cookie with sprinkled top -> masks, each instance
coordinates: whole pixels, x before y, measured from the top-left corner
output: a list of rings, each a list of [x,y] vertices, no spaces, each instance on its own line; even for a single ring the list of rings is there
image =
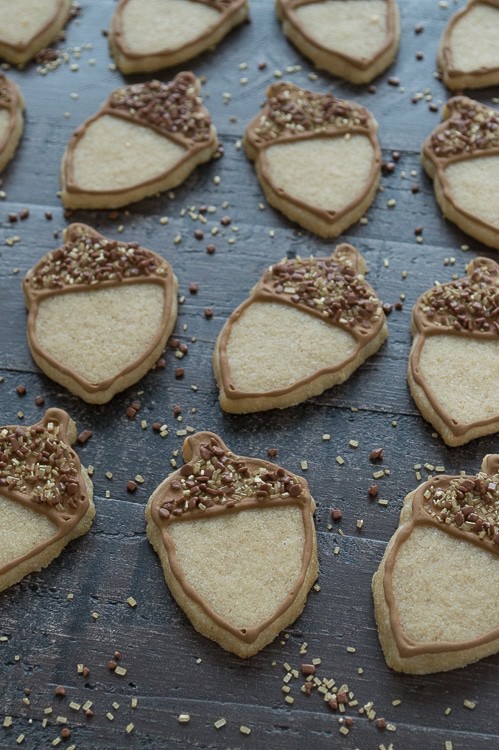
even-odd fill
[[[319,68],[355,83],[367,83],[384,71],[394,60],[398,50],[400,35],[398,6],[395,0],[276,0],[277,14],[282,23],[283,32],[297,48]]]
[[[443,121],[425,141],[422,151],[422,163],[428,174],[433,179],[436,198],[445,216],[468,234],[495,249],[499,249],[499,202],[497,198],[499,191],[499,111],[464,96],[458,96],[449,100],[444,108]]]
[[[398,528],[389,543],[373,581],[374,606],[380,641],[388,665],[397,671],[415,674],[424,674],[455,669],[496,653],[499,649],[499,464],[499,455],[486,455],[477,476],[436,476],[425,482],[405,498]]]
[[[235,455],[216,434],[201,431],[187,438],[183,447],[184,465],[165,479],[153,493],[146,508],[147,534],[161,561],[166,581],[174,598],[200,633],[215,641],[225,649],[245,658],[257,653],[298,617],[304,608],[307,594],[318,574],[317,548],[313,516],[315,505],[305,480],[272,463]]]
[[[435,427],[449,446],[458,446],[478,437],[499,431],[499,264],[486,258],[476,258],[467,267],[467,276],[432,288],[420,297],[413,309],[412,323],[413,343],[409,359],[408,380],[412,395],[423,416]]]
[[[285,259],[266,270],[248,298],[232,313],[217,339],[213,360],[215,374],[220,390],[220,405],[226,412],[245,413],[292,406],[320,393],[334,385],[344,382],[366,359],[377,351],[388,334],[385,316],[379,298],[364,277],[365,263],[357,248],[343,243],[328,257],[317,257]]]
[[[112,18],[109,39],[111,51],[118,67],[124,74],[155,71],[183,63],[219,43],[232,29],[246,20],[248,16],[248,0],[120,0]]]
[[[81,125],[73,134],[64,155],[61,168],[62,202],[66,208],[98,209],[117,208],[177,186],[185,180],[196,167],[212,158],[218,149],[217,135],[209,114],[200,99],[200,81],[191,72],[181,72],[169,84],[154,80],[122,87],[112,92],[98,113]]]
[[[12,0],[0,0],[0,56],[9,62],[18,65],[23,65],[54,40],[67,22],[71,14],[72,0],[15,0],[15,12]]]
[[[499,0],[469,0],[468,4],[452,17],[443,34],[438,55],[438,63],[445,83],[451,90],[459,90],[467,88],[480,88],[499,84]]]
[[[92,483],[71,446],[76,439],[76,426],[65,411],[51,407],[38,424],[0,427],[0,591],[14,584],[33,571],[39,571],[57,557],[71,540],[86,533],[89,529],[95,515]]]
[[[64,235],[65,244],[44,256],[28,273],[22,283],[28,312],[27,331],[29,346],[34,360],[48,376],[89,403],[106,403],[116,394],[138,381],[157,361],[175,324],[177,309],[177,280],[170,265],[159,255],[134,243],[108,239],[85,224],[70,224]]]
[[[257,175],[267,200],[285,215],[310,231],[325,237],[336,237],[362,216],[374,200],[381,172],[381,154],[377,136],[377,124],[371,113],[360,105],[334,97],[331,93],[322,94],[306,90],[286,82],[271,85],[267,92],[267,101],[262,110],[247,126],[244,137],[244,146],[247,156],[254,162]]]
[[[8,163],[13,157],[22,135],[24,124],[23,114],[24,106],[24,100],[18,87],[4,75],[0,73],[0,173],[5,168]]]

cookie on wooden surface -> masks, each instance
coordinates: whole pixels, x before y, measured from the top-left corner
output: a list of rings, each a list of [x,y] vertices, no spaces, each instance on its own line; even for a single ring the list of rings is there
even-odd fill
[[[17,65],[21,65],[27,62],[41,50],[52,42],[67,22],[71,12],[72,0],[0,0],[0,56],[9,62]]]
[[[436,286],[421,296],[413,308],[412,329],[414,338],[409,360],[408,379],[412,395],[423,416],[437,429],[446,443],[452,446],[461,445],[477,437],[493,433],[499,429],[499,264],[486,258],[476,258],[467,267],[467,277]]]
[[[0,73],[0,172],[5,168],[8,163],[13,157],[22,135],[24,124],[23,112],[24,108],[24,100],[18,87],[4,75]]]
[[[248,0],[120,0],[112,18],[109,39],[111,51],[120,70],[125,74],[153,71],[183,63],[217,44],[236,26],[242,23],[248,16]]]
[[[456,90],[467,88],[480,88],[499,84],[499,0],[469,0],[468,4],[454,15],[445,29],[440,45],[438,56],[438,63],[442,73],[444,83],[451,89]]]
[[[397,530],[389,543],[373,582],[374,607],[380,640],[387,663],[393,669],[406,673],[423,674],[454,669],[495,653],[499,648],[499,552],[499,455],[487,455],[477,476],[437,476],[424,483],[406,497]]]
[[[267,200],[289,218],[309,230],[324,237],[335,237],[360,218],[374,201],[381,170],[381,154],[377,136],[377,124],[371,113],[365,108],[352,102],[338,99],[330,93],[322,94],[306,90],[286,82],[271,85],[267,92],[268,99],[261,112],[247,126],[244,137],[244,146],[247,156],[254,161],[257,175]]]
[[[65,411],[51,407],[42,420],[33,426],[24,425],[0,427],[0,591],[14,584],[30,573],[41,570],[60,554],[69,541],[86,533],[90,527],[95,514],[92,483],[71,446],[76,439],[76,426]]]
[[[197,631],[244,659],[253,655],[274,639],[281,630],[291,624],[303,610],[307,595],[318,574],[317,548],[313,516],[315,505],[305,480],[269,462],[234,455],[216,434],[201,432],[187,438],[183,447],[184,466],[166,478],[153,493],[146,508],[148,538],[159,556],[170,591]]]
[[[89,403],[106,403],[116,394],[139,380],[157,361],[175,324],[177,309],[177,280],[170,265],[159,255],[134,243],[108,239],[86,225],[76,223],[69,226],[64,235],[65,244],[44,256],[28,273],[22,283],[29,314],[27,324],[28,342],[34,360],[47,375]]]
[[[424,142],[422,152],[422,164],[434,183],[436,198],[445,216],[468,234],[495,249],[499,249],[499,129],[499,111],[464,96],[458,96],[449,100],[444,108],[443,121]]]
[[[398,6],[396,0],[276,0],[277,17],[282,21],[283,32],[297,48],[319,68],[355,83],[367,83],[386,69],[394,60],[398,50],[400,35]]]
[[[320,393],[331,386],[344,382],[366,359],[377,351],[388,334],[385,317],[380,300],[363,275],[365,268],[364,260],[356,248],[343,243],[328,257],[285,259],[266,270],[246,301],[233,312],[218,337],[213,358],[214,371],[220,390],[220,405],[226,412],[245,413],[292,406]]]
[[[116,208],[177,186],[184,181],[196,166],[212,158],[218,147],[216,132],[207,109],[201,104],[199,80],[190,72],[181,72],[169,84],[154,80],[122,87],[112,92],[98,113],[81,125],[72,136],[63,158],[61,170],[62,200],[65,207],[91,209]]]

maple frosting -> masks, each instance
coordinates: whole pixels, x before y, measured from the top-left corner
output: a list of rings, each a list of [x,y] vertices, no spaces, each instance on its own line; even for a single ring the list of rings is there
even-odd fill
[[[468,276],[435,286],[420,297],[414,308],[413,314],[417,327],[422,330],[431,329],[438,332],[448,331],[465,334],[479,335],[499,340],[499,264],[486,258],[477,258],[468,265]]]
[[[207,110],[201,103],[199,96],[199,85],[195,76],[189,72],[181,72],[169,83],[154,80],[122,87],[112,92],[106,104],[111,112],[151,127],[161,134],[171,136],[177,136],[188,141],[199,143],[209,141],[212,136],[211,129],[211,119]]]
[[[92,288],[105,282],[118,284],[126,280],[135,281],[139,279],[166,279],[171,273],[169,265],[159,255],[139,246],[138,243],[129,243],[108,239],[83,224],[72,224],[67,231],[68,242],[44,256],[26,277],[24,284],[26,294],[36,294],[41,292],[73,289],[80,286]]]
[[[69,415],[61,409],[51,408],[46,413],[42,421],[32,426],[7,426],[0,429],[0,494],[10,499],[47,516],[57,527],[56,535],[39,547],[44,547],[66,534],[87,512],[89,505],[88,494],[79,459],[68,440]],[[0,574],[41,550],[37,548],[0,568]]]
[[[315,506],[306,481],[269,462],[238,456],[232,453],[216,433],[200,432],[186,439],[183,449],[185,464],[165,480],[154,493],[151,499],[151,514],[154,524],[160,529],[172,571],[184,592],[222,628],[246,643],[253,643],[265,629],[285,612],[295,598],[301,595],[314,545],[314,531],[312,516]],[[168,529],[171,524],[186,521],[195,521],[231,513],[250,511],[260,508],[280,507],[291,506],[301,508],[304,537],[301,566],[299,576],[292,589],[270,618],[257,626],[249,628],[237,628],[213,611],[202,596],[190,584],[176,558],[175,543]]]
[[[441,160],[450,160],[459,157],[467,157],[479,155],[499,149],[499,112],[465,96],[458,96],[450,99],[447,103],[444,112],[445,120],[429,137],[424,145],[425,154],[434,161]]]
[[[330,93],[323,94],[307,90],[290,83],[284,82],[271,85],[267,92],[267,101],[261,114],[254,119],[247,130],[247,136],[255,145],[285,139],[292,136],[308,134],[334,133],[349,132],[353,130],[367,133],[376,126],[373,118],[367,109],[355,103],[339,99]]]

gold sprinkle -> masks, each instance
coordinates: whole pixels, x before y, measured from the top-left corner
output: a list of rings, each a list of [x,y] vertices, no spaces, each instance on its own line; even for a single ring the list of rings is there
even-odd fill
[[[342,456],[337,456],[336,458],[336,462],[340,465],[344,465],[345,463],[345,461]]]
[[[476,705],[476,702],[466,699],[463,702],[464,707],[465,707],[471,710],[475,709]]]
[[[251,733],[251,729],[248,726],[242,725],[240,727],[240,732],[243,734],[248,735]]]
[[[178,715],[178,722],[184,724],[189,723],[189,722],[191,718],[189,714],[187,713],[182,713]]]
[[[134,731],[134,725],[133,723],[129,723],[125,728],[126,733],[129,734]]]
[[[112,713],[107,711],[106,716],[109,721],[113,721],[114,719],[114,717]]]
[[[220,729],[226,725],[227,723],[226,719],[225,718],[221,718],[214,722],[214,725],[216,729]]]
[[[134,608],[137,606],[137,602],[134,598],[134,597],[131,596],[127,598],[127,603],[128,603],[130,607]]]
[[[353,448],[357,448],[359,446],[359,442],[356,440],[350,440],[349,442],[349,446]]]
[[[125,676],[127,673],[127,669],[120,666],[117,666],[113,672],[119,676]]]
[[[12,717],[10,716],[5,716],[4,719],[3,723],[3,727],[8,728],[12,726],[13,722]]]
[[[447,707],[444,712],[444,713],[446,716],[450,715],[451,711],[452,711],[451,707]]]

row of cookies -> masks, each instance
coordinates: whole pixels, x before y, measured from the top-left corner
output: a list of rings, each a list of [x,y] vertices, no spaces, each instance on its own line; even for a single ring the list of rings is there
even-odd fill
[[[318,67],[356,83],[369,82],[392,64],[398,51],[400,36],[399,12],[396,0],[276,0],[276,12],[285,34],[296,47]],[[249,5],[246,0],[120,0],[111,20],[109,35],[110,48],[119,69],[125,74],[155,71],[183,63],[217,44],[234,28],[248,19]],[[497,0],[469,0],[467,6],[453,16],[443,34],[437,59],[446,85],[452,89],[489,86],[499,82],[499,53],[496,42],[499,31],[499,4]],[[8,13],[8,0],[0,4],[0,55],[14,64],[24,64],[56,38],[71,14],[71,0],[18,0],[16,14]]]
[[[213,367],[220,391],[220,406],[230,413],[246,413],[292,406],[346,380],[366,359],[378,350],[388,334],[384,309],[374,289],[365,281],[365,261],[353,246],[341,243],[330,257],[284,259],[266,270],[246,301],[237,307],[219,334],[213,356]],[[107,239],[86,225],[74,223],[65,231],[65,244],[44,256],[27,274],[22,285],[28,310],[28,341],[34,360],[49,377],[90,403],[104,403],[140,379],[157,362],[174,327],[177,313],[177,280],[170,265],[161,256],[136,244]],[[477,258],[468,265],[468,276],[432,288],[415,303],[412,320],[413,346],[409,358],[408,377],[411,393],[423,416],[434,425],[448,445],[458,445],[499,430],[497,394],[499,327],[499,264],[486,258]]]
[[[184,465],[166,478],[152,493],[145,511],[148,538],[160,558],[169,590],[197,630],[243,659],[257,653],[299,616],[318,573],[317,543],[313,517],[316,506],[305,480],[270,462],[234,455],[217,435],[205,431],[186,438],[183,448]],[[380,639],[388,665],[399,671],[419,674],[454,669],[496,652],[499,645],[497,596],[499,540],[499,456],[488,455],[478,476],[436,476],[406,496],[399,524],[373,579],[373,598]],[[71,446],[76,436],[76,426],[65,411],[52,407],[40,422],[31,426],[7,426],[0,429],[0,503],[3,523],[0,532],[0,591],[49,564],[71,540],[88,532],[95,515],[92,482]],[[488,586],[473,585],[484,578]]]
[[[326,237],[336,237],[363,216],[375,198],[381,172],[381,151],[377,136],[377,124],[370,111],[360,105],[283,82],[269,87],[266,105],[245,129],[244,146],[248,157],[255,162],[256,172],[268,202],[304,228]],[[119,88],[112,92],[98,113],[79,126],[71,138],[61,163],[62,200],[65,207],[91,209],[116,208],[181,184],[196,166],[215,156],[218,146],[216,130],[206,109],[200,101],[200,82],[192,73],[182,72],[169,83],[154,80]],[[499,205],[495,197],[499,182],[499,112],[466,97],[455,97],[446,104],[443,123],[427,138],[422,149],[423,165],[434,181],[436,197],[445,215],[470,235],[499,250]],[[22,131],[22,98],[16,86],[4,76],[0,80],[1,167],[12,157]]]

